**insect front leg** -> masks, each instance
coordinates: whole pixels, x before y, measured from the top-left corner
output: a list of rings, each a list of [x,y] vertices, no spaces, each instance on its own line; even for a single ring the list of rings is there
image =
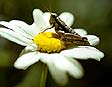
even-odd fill
[[[47,28],[42,31],[41,33],[45,32],[45,31],[54,27],[53,24],[51,25]]]

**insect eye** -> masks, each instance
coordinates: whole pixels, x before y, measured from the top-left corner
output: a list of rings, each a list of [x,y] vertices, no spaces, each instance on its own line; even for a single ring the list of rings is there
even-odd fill
[[[88,39],[85,37],[81,38],[85,41]]]

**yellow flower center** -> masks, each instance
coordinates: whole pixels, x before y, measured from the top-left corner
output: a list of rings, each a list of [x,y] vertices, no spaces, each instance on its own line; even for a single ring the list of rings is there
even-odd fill
[[[61,50],[66,48],[66,47],[63,42],[62,40],[61,42],[59,35],[55,33],[49,32],[45,32],[41,33],[35,36],[33,40],[34,40],[34,43],[36,43],[38,47],[38,50],[42,52],[52,53],[53,52],[60,52]]]

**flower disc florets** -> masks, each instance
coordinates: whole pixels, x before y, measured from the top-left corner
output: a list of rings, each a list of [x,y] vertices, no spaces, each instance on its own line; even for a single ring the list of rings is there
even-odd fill
[[[51,32],[44,32],[42,33],[41,33],[35,36],[34,39],[34,43],[36,43],[38,47],[38,50],[42,52],[48,52],[46,53],[56,52],[60,52],[61,50],[66,48],[66,47],[63,42],[64,41],[61,41],[59,36],[58,35],[58,34]]]

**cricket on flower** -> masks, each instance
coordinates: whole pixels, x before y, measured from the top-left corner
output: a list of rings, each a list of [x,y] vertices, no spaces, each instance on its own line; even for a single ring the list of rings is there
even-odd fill
[[[93,35],[87,35],[87,32],[83,29],[72,29],[70,26],[73,24],[74,18],[72,14],[68,12],[64,12],[60,15],[58,17],[56,16],[53,18],[58,18],[57,20],[51,21],[51,18],[52,16],[50,12],[46,12],[44,13],[39,9],[34,9],[33,13],[34,23],[31,25],[29,25],[22,21],[16,20],[12,20],[8,22],[4,21],[0,21],[0,25],[5,26],[0,28],[0,36],[1,36],[7,39],[25,47],[20,54],[19,58],[15,61],[14,66],[14,67],[18,69],[22,69],[26,70],[29,66],[35,63],[40,61],[46,64],[47,65],[50,72],[55,81],[60,84],[66,84],[68,81],[68,74],[72,76],[77,79],[82,77],[84,73],[84,71],[81,65],[76,59],[85,59],[83,60],[90,59],[90,58],[93,59],[100,61],[104,56],[103,52],[100,51],[94,47],[93,46],[98,44],[100,40],[99,39],[97,36]],[[50,22],[55,22],[55,25],[53,25]],[[43,29],[46,31],[42,32],[42,30]],[[50,28],[46,28],[49,27],[50,25]]]

